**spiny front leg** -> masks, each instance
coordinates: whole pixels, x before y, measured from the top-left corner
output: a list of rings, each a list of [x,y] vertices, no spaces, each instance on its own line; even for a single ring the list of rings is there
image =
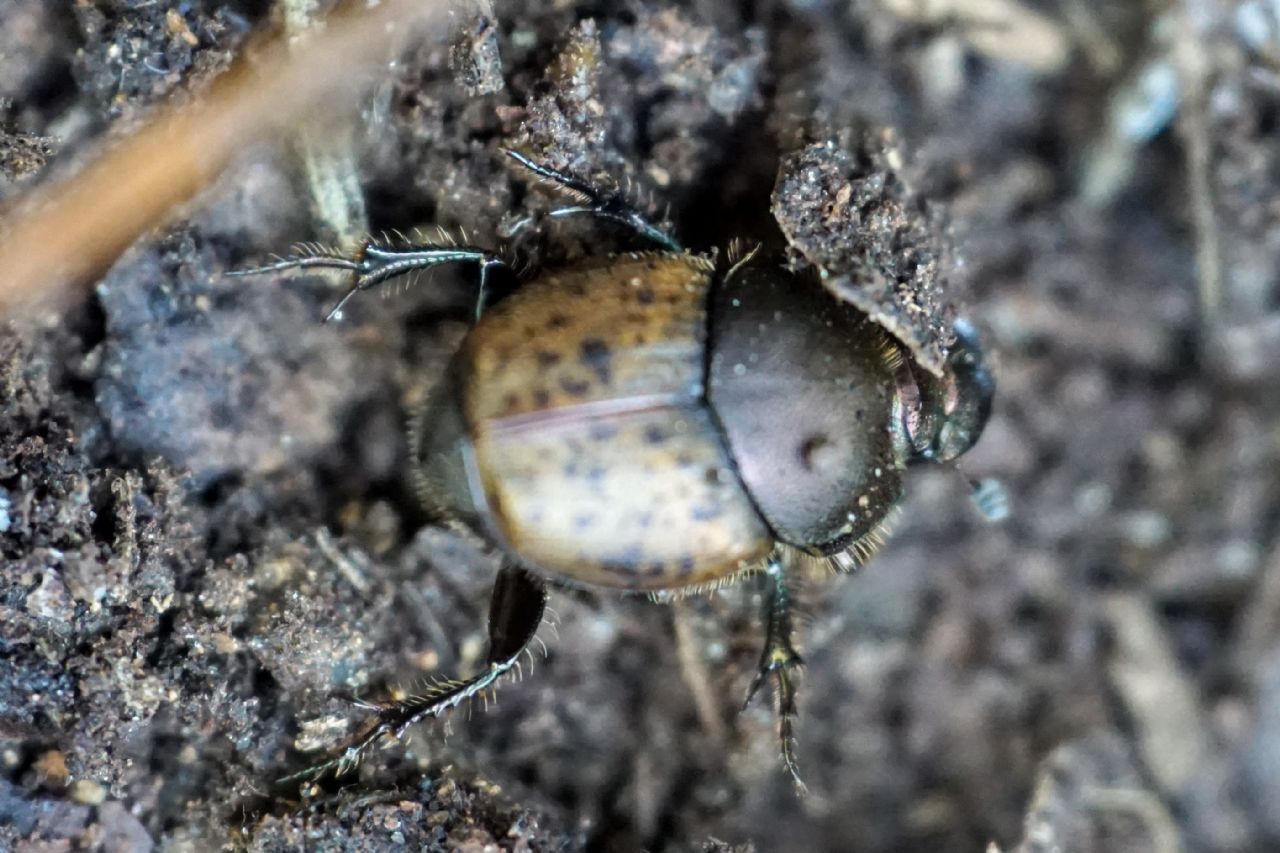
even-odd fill
[[[546,588],[541,579],[514,565],[504,564],[495,581],[489,611],[489,645],[486,666],[470,679],[442,681],[420,694],[395,701],[362,705],[376,712],[334,757],[277,780],[279,784],[318,778],[331,771],[338,778],[355,769],[366,754],[383,738],[400,739],[411,726],[428,717],[438,716],[498,685],[502,677],[513,670],[533,639],[544,615],[547,597]]]
[[[582,179],[539,163],[514,150],[504,149],[505,153],[523,167],[545,181],[575,202],[574,205],[554,209],[547,215],[552,218],[560,218],[580,214],[584,214],[611,221],[624,226],[646,239],[669,251],[676,252],[683,251],[680,243],[666,230],[657,225],[619,193],[605,191]]]
[[[785,768],[792,778],[797,790],[802,793],[807,789],[799,774],[795,751],[794,722],[797,714],[796,689],[792,672],[803,667],[803,661],[793,646],[793,625],[791,615],[791,596],[787,582],[785,566],[777,553],[770,557],[764,574],[768,587],[765,605],[765,618],[767,626],[766,642],[756,672],[744,703],[744,710],[767,680],[772,678],[775,684],[781,756]]]
[[[334,269],[351,273],[352,285],[324,317],[326,322],[334,318],[355,294],[406,274],[451,263],[475,263],[480,269],[480,285],[476,308],[477,320],[484,309],[493,276],[501,274],[514,275],[507,263],[498,253],[475,246],[446,243],[407,244],[402,246],[381,245],[372,241],[366,241],[352,258],[330,253],[322,249],[288,255],[271,264],[227,272],[231,276],[246,276],[293,269]]]

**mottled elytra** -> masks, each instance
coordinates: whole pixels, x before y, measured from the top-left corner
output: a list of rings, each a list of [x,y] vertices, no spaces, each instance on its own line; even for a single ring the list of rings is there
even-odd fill
[[[747,699],[769,678],[776,683],[783,762],[799,783],[793,750],[794,670],[802,662],[793,645],[788,575],[802,559],[826,560],[836,571],[850,570],[873,552],[901,493],[903,469],[916,461],[953,461],[976,441],[988,416],[994,385],[971,326],[960,322],[941,378],[919,368],[907,348],[864,314],[823,288],[817,278],[732,250],[720,261],[690,252],[622,199],[509,151],[513,160],[574,198],[574,205],[551,211],[551,218],[586,213],[622,225],[652,245],[649,251],[600,257],[530,276],[487,305],[497,277],[517,281],[501,253],[468,244],[367,245],[354,256],[295,256],[241,274],[305,267],[345,269],[355,280],[332,314],[353,294],[414,270],[461,261],[479,266],[481,287],[476,322],[414,422],[411,439],[416,484],[425,507],[438,517],[462,522],[495,547],[503,559],[491,602],[487,666],[471,679],[444,682],[424,694],[375,706],[375,714],[340,754],[291,778],[348,770],[383,736],[399,737],[413,722],[448,710],[498,683],[516,664],[541,622],[548,578],[562,583],[654,593],[687,593],[760,572],[767,586],[767,640]]]

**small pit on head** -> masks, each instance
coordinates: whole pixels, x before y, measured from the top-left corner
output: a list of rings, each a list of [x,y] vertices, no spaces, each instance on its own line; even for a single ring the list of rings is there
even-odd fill
[[[814,471],[822,467],[825,462],[836,462],[835,445],[825,433],[812,433],[804,438],[798,448],[798,459],[806,471]]]

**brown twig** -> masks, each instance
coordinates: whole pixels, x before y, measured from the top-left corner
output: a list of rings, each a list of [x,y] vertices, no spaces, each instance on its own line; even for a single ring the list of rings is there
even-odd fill
[[[293,51],[279,38],[252,47],[193,104],[179,108],[163,108],[134,133],[105,146],[84,169],[67,181],[35,190],[0,226],[0,319],[23,307],[58,308],[70,298],[72,287],[96,277],[141,235],[167,221],[177,208],[209,185],[244,147],[291,127],[309,111],[359,96],[364,86],[385,63],[389,38],[441,24],[450,4],[444,0],[391,0],[371,9],[350,1],[328,19],[327,27]]]

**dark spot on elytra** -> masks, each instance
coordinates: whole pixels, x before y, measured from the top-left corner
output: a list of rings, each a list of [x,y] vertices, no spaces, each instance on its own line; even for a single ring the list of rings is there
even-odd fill
[[[578,474],[578,466],[576,462],[571,462],[564,465],[562,469],[562,476],[567,479],[575,478]]]
[[[612,424],[600,423],[595,423],[590,428],[588,434],[591,439],[595,441],[602,442],[612,439],[618,433],[618,428]]]
[[[692,520],[700,522],[713,520],[723,515],[723,508],[720,504],[707,504],[695,505],[690,512],[690,516]]]
[[[644,512],[637,516],[636,523],[642,529],[648,529],[652,526],[653,520],[653,513],[649,512]]]
[[[544,368],[549,368],[554,366],[561,361],[561,354],[556,352],[547,350],[540,350],[536,356],[536,360],[539,367]]]
[[[582,341],[580,348],[580,359],[582,364],[593,372],[602,384],[607,385],[611,382],[611,350],[606,342],[598,338],[590,338]]]
[[[667,571],[667,565],[661,561],[654,561],[647,565],[644,573],[649,577],[655,578],[663,576]]]
[[[533,398],[536,408],[541,409],[547,408],[550,402],[550,394],[546,389],[540,388],[533,391]]]
[[[695,563],[694,556],[686,554],[680,558],[679,565],[680,572],[682,576],[686,576],[692,573]]]
[[[659,426],[653,425],[645,427],[644,434],[644,439],[647,444],[657,446],[662,444],[667,440],[668,436],[667,432]]]
[[[599,562],[600,568],[607,573],[626,576],[634,576],[643,559],[642,549],[638,546],[630,546],[620,553],[616,559],[604,560]]]
[[[714,467],[709,467],[704,470],[703,476],[705,482],[711,485],[719,485],[721,481],[721,469]]]
[[[581,532],[588,530],[595,522],[595,516],[590,513],[584,513],[573,516],[572,523],[575,530]]]
[[[674,460],[678,468],[688,468],[694,465],[693,457],[688,452],[682,452],[677,454]]]
[[[862,422],[864,418],[864,411],[861,409],[857,409],[854,414],[855,420],[858,422]]]
[[[586,475],[586,479],[590,482],[595,483],[599,483],[603,481],[607,470],[602,466],[594,466],[589,469]]]
[[[653,303],[656,297],[653,289],[649,285],[644,285],[637,289],[636,294],[636,298],[639,303],[643,305],[648,305]]]
[[[573,379],[566,377],[560,380],[560,386],[568,395],[576,397],[581,397],[586,395],[590,388],[590,383],[585,381]]]
[[[520,403],[519,396],[514,393],[507,393],[503,399],[504,413],[510,414],[518,410]]]
[[[547,321],[547,328],[551,330],[559,330],[567,327],[570,323],[570,317],[558,312],[550,315]]]

